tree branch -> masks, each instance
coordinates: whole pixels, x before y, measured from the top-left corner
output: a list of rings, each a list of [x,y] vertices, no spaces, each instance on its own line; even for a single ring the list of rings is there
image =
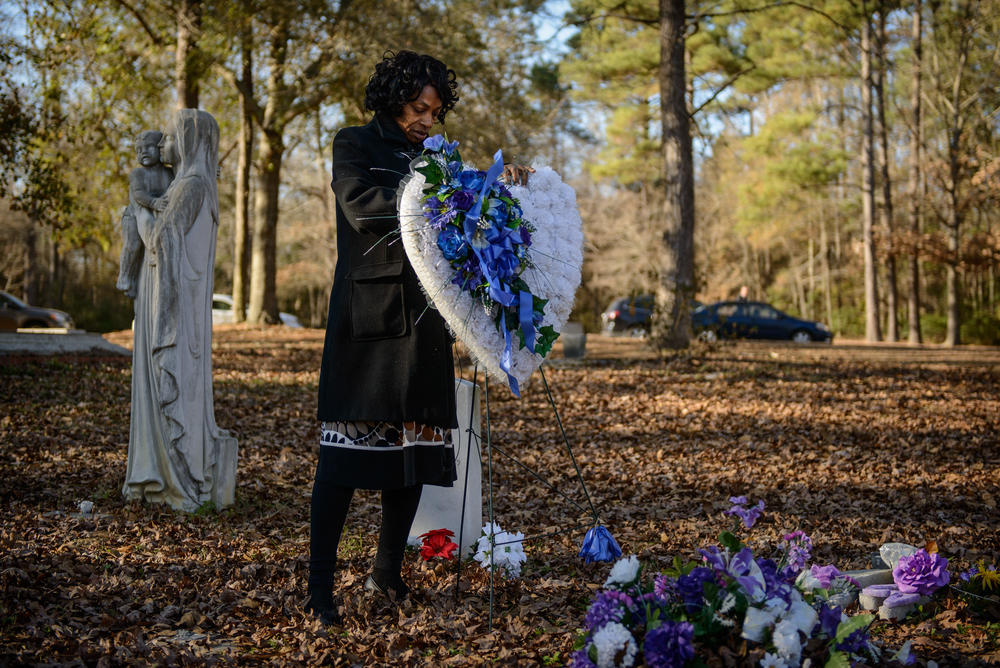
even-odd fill
[[[780,1],[755,7],[736,9],[730,11],[701,13],[687,16],[686,18],[695,21],[705,18],[721,17],[754,13],[787,6],[794,6],[817,14],[825,18],[833,24],[846,32],[850,33],[851,31],[849,27],[839,22],[829,14],[820,9],[795,0],[778,0]]]
[[[120,5],[136,18],[136,19],[154,44],[158,46],[162,45],[163,41],[161,37],[155,32],[138,9],[125,0],[117,0],[118,4]]]
[[[734,75],[717,89],[711,96],[695,109],[690,112],[688,116],[692,117],[712,102],[724,91],[738,80],[742,76],[754,70],[756,66],[752,64],[750,66],[739,72]]]

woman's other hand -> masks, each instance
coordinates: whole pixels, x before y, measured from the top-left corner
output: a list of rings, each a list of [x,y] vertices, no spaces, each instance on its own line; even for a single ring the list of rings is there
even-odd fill
[[[510,185],[517,185],[526,186],[530,175],[536,170],[528,166],[512,164],[505,165],[502,177],[505,182]]]

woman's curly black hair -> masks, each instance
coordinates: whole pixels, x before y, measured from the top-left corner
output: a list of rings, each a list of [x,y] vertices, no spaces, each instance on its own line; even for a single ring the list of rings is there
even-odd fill
[[[403,50],[398,52],[386,51],[382,61],[377,64],[375,70],[366,87],[364,104],[366,109],[378,113],[383,113],[393,118],[399,117],[405,103],[415,100],[426,85],[433,85],[443,103],[437,118],[443,124],[448,111],[452,109],[458,100],[456,76],[454,71],[450,69],[442,62],[428,55]]]

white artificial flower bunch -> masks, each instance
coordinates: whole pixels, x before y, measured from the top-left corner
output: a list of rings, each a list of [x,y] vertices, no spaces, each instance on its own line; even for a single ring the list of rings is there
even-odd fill
[[[638,646],[630,630],[619,622],[612,622],[605,625],[594,633],[592,640],[597,653],[596,665],[598,668],[629,667],[633,666],[638,652]]]
[[[640,569],[640,563],[636,555],[631,555],[627,557],[620,558],[614,565],[603,587],[622,590],[638,581]]]
[[[527,560],[522,543],[524,536],[521,532],[511,533],[503,531],[497,522],[485,524],[482,530],[482,534],[477,543],[477,551],[474,558],[485,569],[501,569],[504,575],[508,577],[519,577],[521,572],[521,566]]]

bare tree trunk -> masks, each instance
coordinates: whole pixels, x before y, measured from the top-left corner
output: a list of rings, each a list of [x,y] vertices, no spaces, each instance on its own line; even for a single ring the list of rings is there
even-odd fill
[[[284,150],[284,124],[279,118],[279,110],[287,92],[284,80],[284,69],[287,61],[289,36],[287,9],[275,4],[271,9],[275,14],[268,55],[267,104],[264,112],[259,139],[259,168],[255,198],[254,233],[251,258],[250,299],[247,320],[256,323],[276,324],[280,322],[276,292],[276,242],[282,162]]]
[[[36,275],[37,261],[37,251],[36,247],[37,237],[37,232],[35,224],[29,221],[25,231],[23,270],[23,279],[22,296],[23,300],[29,304],[36,304],[38,295],[37,286],[38,283]]]
[[[690,302],[694,295],[694,189],[692,145],[686,99],[685,36],[685,0],[659,0],[660,31],[660,56],[659,79],[664,167],[664,214],[661,256],[656,303],[658,317],[654,320],[653,339],[657,347],[684,348],[689,345],[691,334],[691,315]]]
[[[886,301],[887,319],[886,340],[892,342],[898,341],[898,296],[894,242],[894,215],[892,197],[892,185],[889,168],[889,151],[885,104],[885,82],[887,75],[887,67],[885,55],[885,46],[887,42],[885,3],[881,1],[878,14],[877,55],[876,99],[880,139],[880,165],[883,200],[882,215],[882,228],[885,234],[886,274]]]
[[[912,34],[913,64],[913,76],[911,96],[911,105],[913,109],[913,126],[910,139],[909,210],[909,217],[912,246],[908,260],[909,278],[908,311],[908,342],[913,345],[922,344],[922,336],[920,318],[920,301],[919,250],[917,243],[921,230],[922,205],[921,172],[922,131],[921,104],[922,31],[921,0],[914,0],[914,8]]]
[[[241,42],[241,57],[242,81],[245,89],[240,92],[241,119],[239,140],[235,211],[233,287],[233,312],[235,322],[244,322],[246,318],[247,288],[249,281],[250,247],[248,243],[250,228],[250,217],[249,200],[253,147],[253,117],[249,105],[253,94],[253,50],[250,21],[250,17],[245,17],[246,24],[242,27]]]
[[[248,322],[274,324],[280,323],[278,312],[276,293],[276,238],[280,182],[280,171],[284,148],[281,133],[265,130],[260,133],[259,158],[261,165],[257,180],[251,261],[250,296],[247,318]]]
[[[178,108],[197,108],[199,104],[199,88],[198,81],[200,73],[197,61],[197,41],[201,32],[201,0],[180,0],[177,6],[177,40],[175,66],[175,76]]]
[[[863,134],[862,156],[863,212],[863,239],[866,329],[866,341],[875,342],[882,339],[879,314],[874,232],[874,167],[873,133],[871,55],[872,40],[870,16],[866,15],[863,20],[861,45],[862,53],[862,77],[861,87]]]

